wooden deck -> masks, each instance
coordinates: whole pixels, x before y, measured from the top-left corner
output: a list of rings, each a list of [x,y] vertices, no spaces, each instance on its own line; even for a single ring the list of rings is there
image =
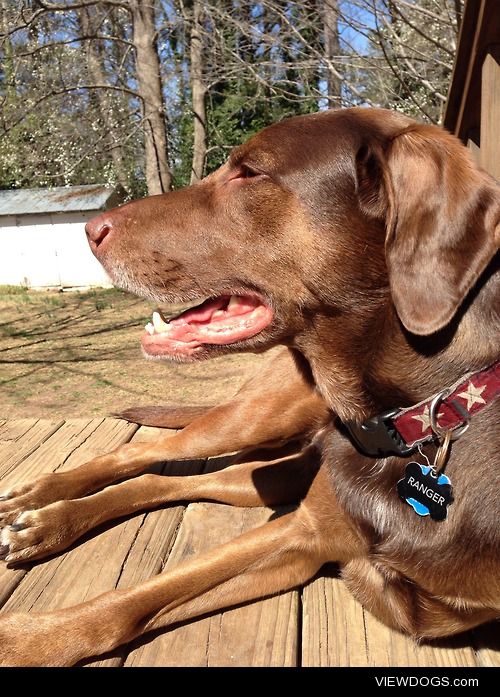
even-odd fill
[[[428,666],[500,666],[500,644],[497,625],[490,625],[445,642],[420,646],[381,625],[355,602],[334,573],[327,572],[303,588],[208,617],[144,639],[133,645],[123,647],[104,659],[86,662],[92,666]],[[91,598],[109,589],[127,587],[169,568],[187,557],[214,546],[266,521],[272,511],[264,509],[241,509],[217,504],[198,503],[187,506],[177,505],[127,519],[74,546],[69,552],[22,570],[8,569],[0,563],[0,604],[2,611],[25,610],[42,611],[72,605]],[[32,420],[0,421],[0,478],[7,484],[26,480],[46,471],[68,469],[131,439],[142,440],[154,437],[155,429],[140,428],[112,419]],[[211,462],[199,462],[163,465],[162,473],[198,473],[214,467]]]

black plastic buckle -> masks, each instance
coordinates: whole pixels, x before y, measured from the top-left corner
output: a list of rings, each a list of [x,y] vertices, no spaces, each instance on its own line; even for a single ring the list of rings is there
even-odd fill
[[[409,447],[397,431],[391,419],[399,413],[399,409],[391,409],[368,420],[360,424],[350,423],[345,423],[353,441],[360,451],[367,455],[375,457],[385,457],[391,455],[405,456],[410,454],[416,449],[413,447]]]

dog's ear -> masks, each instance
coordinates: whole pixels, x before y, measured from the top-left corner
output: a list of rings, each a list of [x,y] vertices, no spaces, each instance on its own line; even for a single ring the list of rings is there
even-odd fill
[[[387,205],[386,259],[393,301],[401,321],[410,332],[421,335],[428,335],[446,326],[500,246],[500,193],[493,180],[476,166],[465,147],[455,138],[435,126],[413,125],[394,138],[384,156],[383,179]]]

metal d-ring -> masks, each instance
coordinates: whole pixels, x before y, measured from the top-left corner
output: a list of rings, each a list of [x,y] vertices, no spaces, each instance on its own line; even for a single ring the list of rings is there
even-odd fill
[[[441,438],[444,438],[450,429],[445,429],[439,426],[437,419],[437,413],[436,413],[441,402],[443,400],[451,394],[450,390],[444,390],[433,398],[429,407],[429,411],[430,425],[433,432]],[[470,419],[465,418],[466,423],[456,428],[451,431],[451,439],[452,441],[456,440],[466,432],[470,424]]]

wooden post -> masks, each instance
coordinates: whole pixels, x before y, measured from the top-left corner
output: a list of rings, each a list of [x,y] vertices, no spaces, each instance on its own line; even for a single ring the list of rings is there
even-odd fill
[[[477,164],[481,165],[481,150],[479,146],[471,139],[469,138],[467,142],[467,148],[469,149],[471,153],[473,158]]]
[[[482,166],[500,182],[500,53],[500,44],[491,48],[483,63],[482,72],[481,117],[481,140],[480,153]]]

